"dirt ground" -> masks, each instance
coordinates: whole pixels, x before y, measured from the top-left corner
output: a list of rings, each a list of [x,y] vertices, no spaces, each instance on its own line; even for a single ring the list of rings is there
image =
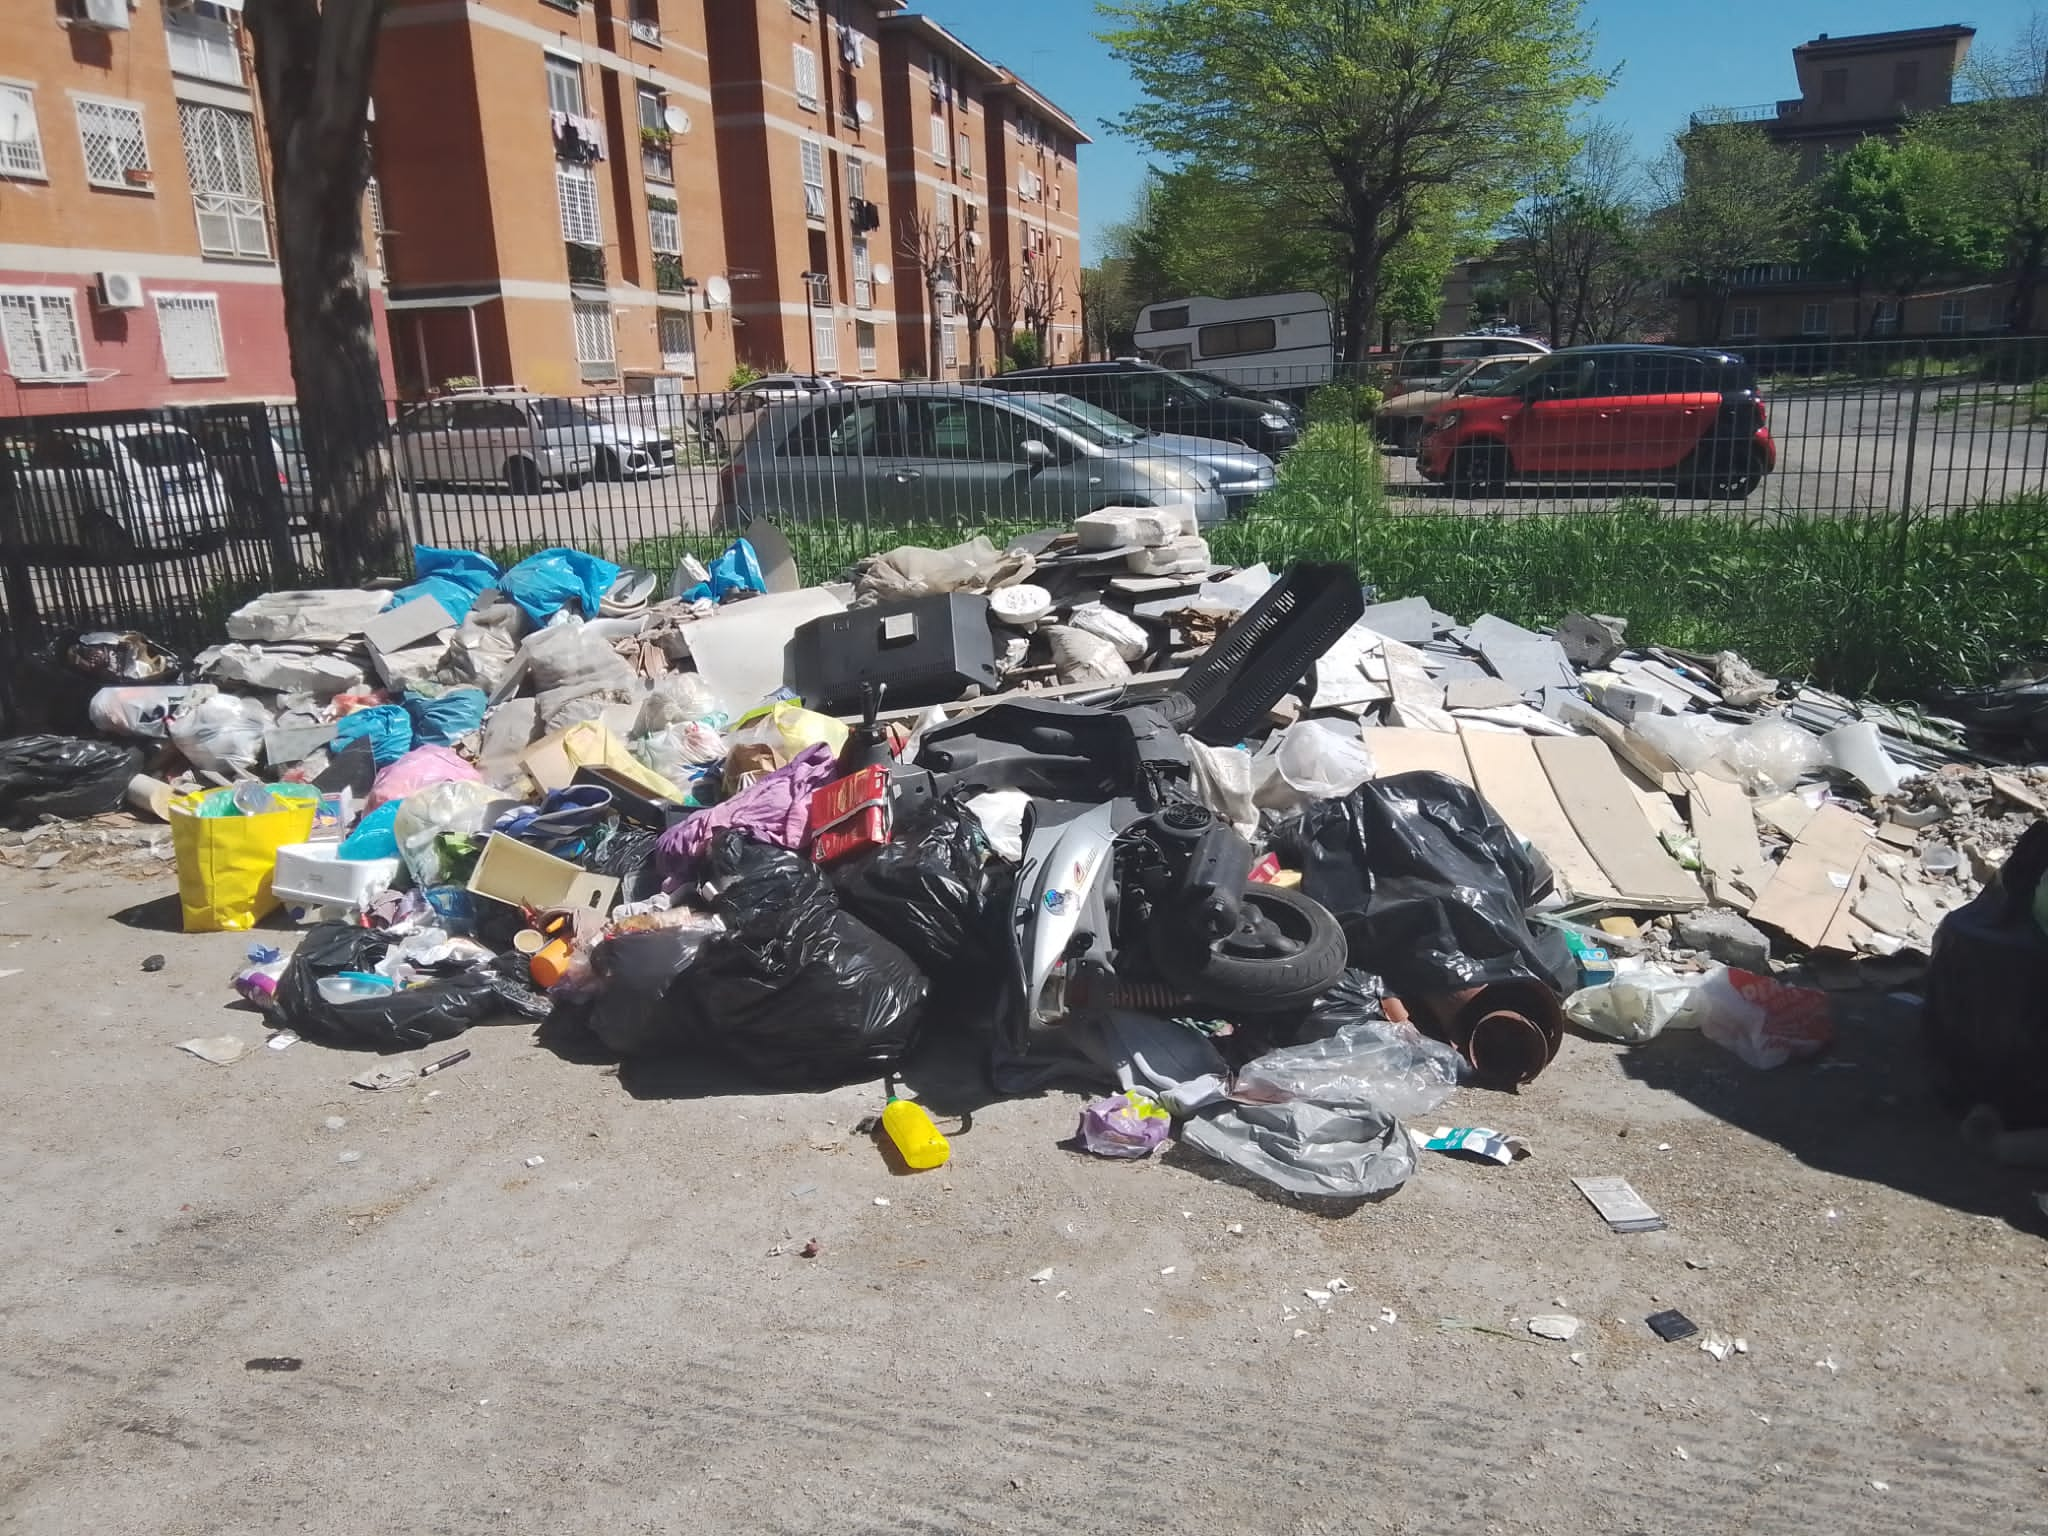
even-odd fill
[[[1387,1201],[1331,1214],[1231,1181],[1193,1153],[1122,1165],[1067,1151],[1078,1097],[988,1101],[969,1050],[935,1051],[911,1077],[940,1112],[972,1115],[945,1170],[897,1177],[854,1124],[881,1102],[876,1084],[815,1096],[708,1096],[687,1069],[653,1074],[564,1057],[523,1025],[471,1030],[471,1059],[414,1087],[373,1094],[347,1086],[365,1060],[305,1043],[216,1067],[171,1048],[189,1036],[265,1034],[226,986],[248,937],[178,934],[168,868],[0,869],[0,1171],[7,1195],[0,1219],[0,1531],[41,1533],[416,1532],[1082,1532],[1134,1527],[1272,1533],[2048,1532],[2048,1349],[2041,1324],[2048,1255],[2028,1178],[1979,1163],[1924,1093],[1910,1009],[1870,1007],[1821,1063],[1757,1075],[1700,1038],[1668,1037],[1635,1051],[1579,1039],[1520,1097],[1465,1090],[1440,1118],[1528,1135],[1536,1156],[1507,1169],[1428,1155],[1419,1176]],[[1613,1235],[1568,1182],[1578,1174],[1623,1174],[1670,1222],[1660,1233]],[[1643,1318],[1670,1307],[1749,1346],[1726,1360],[1652,1336]],[[1529,1341],[1520,1320],[1563,1310],[1585,1322],[1572,1344]],[[247,1360],[299,1357],[295,1373],[250,1371]],[[1345,1280],[1325,1309],[1302,1294]]]

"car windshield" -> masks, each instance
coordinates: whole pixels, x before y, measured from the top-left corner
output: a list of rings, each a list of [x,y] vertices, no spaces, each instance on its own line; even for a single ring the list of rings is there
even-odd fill
[[[551,429],[574,426],[583,427],[594,427],[605,425],[597,416],[566,399],[545,398],[535,401],[535,416],[540,426]]]
[[[1048,415],[1059,424],[1100,446],[1127,445],[1136,442],[1149,434],[1108,410],[1069,394],[1026,398],[1019,402],[1028,409],[1036,408],[1039,414]]]
[[[295,424],[281,423],[274,428],[274,434],[279,444],[286,452],[295,454],[301,451],[300,429]]]
[[[122,444],[135,462],[147,468],[159,468],[201,462],[203,457],[196,441],[185,433],[141,433],[121,438]]]
[[[1471,396],[1500,397],[1518,394],[1526,385],[1549,366],[1552,360],[1550,355],[1532,358],[1529,362],[1513,367],[1502,376],[1488,382],[1476,383],[1464,393]]]
[[[1199,398],[1211,400],[1224,398],[1231,391],[1212,382],[1200,375],[1187,373],[1176,373],[1171,375],[1186,386]]]

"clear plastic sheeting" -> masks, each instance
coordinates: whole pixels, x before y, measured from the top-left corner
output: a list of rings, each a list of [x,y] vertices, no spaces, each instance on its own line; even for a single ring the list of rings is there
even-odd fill
[[[1338,722],[1336,730],[1324,722],[1305,720],[1291,725],[1278,737],[1272,749],[1252,760],[1257,806],[1286,813],[1314,802],[1342,798],[1371,778],[1375,769],[1371,754],[1350,722]]]
[[[1614,981],[1578,990],[1565,1001],[1565,1014],[1571,1021],[1600,1036],[1630,1044],[1646,1042],[1677,1022],[1692,994],[1704,978],[1699,974],[1681,975],[1649,967],[1617,974]]]
[[[1379,1110],[1397,1116],[1417,1116],[1436,1109],[1459,1084],[1463,1058],[1450,1046],[1423,1036],[1413,1025],[1379,1019],[1344,1025],[1326,1038],[1268,1052],[1240,1068],[1233,1081],[1232,1098],[1240,1102],[1309,1101],[1325,1105]]]

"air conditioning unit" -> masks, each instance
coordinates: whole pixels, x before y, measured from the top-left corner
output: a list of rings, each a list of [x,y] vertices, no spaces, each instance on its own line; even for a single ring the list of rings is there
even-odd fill
[[[99,30],[126,30],[130,29],[129,0],[76,0],[75,24]]]
[[[94,297],[97,307],[112,310],[139,309],[145,302],[142,281],[138,273],[110,271],[98,274]]]

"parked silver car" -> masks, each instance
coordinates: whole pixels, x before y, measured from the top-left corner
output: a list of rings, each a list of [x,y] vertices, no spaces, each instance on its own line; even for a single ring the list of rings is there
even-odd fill
[[[570,489],[592,474],[597,466],[600,438],[613,430],[573,401],[512,390],[487,390],[458,393],[423,405],[401,416],[396,429],[399,464],[407,481],[417,483],[501,484],[515,493],[534,493],[551,481]]]
[[[10,462],[0,472],[12,479],[16,536],[25,543],[99,552],[200,549],[227,537],[231,504],[227,487],[192,433],[177,425],[140,421],[46,430],[0,440],[0,450]]]
[[[1175,456],[1127,458],[1099,433],[1028,408],[1007,393],[941,384],[876,384],[845,387],[812,399],[768,408],[720,474],[721,508],[732,526],[762,515],[786,521],[862,520],[884,524],[998,517],[1052,524],[1113,505],[1186,509],[1199,523],[1216,521],[1227,515],[1214,473]]]
[[[1275,463],[1266,455],[1241,443],[1181,434],[1149,432],[1099,406],[1071,395],[1055,393],[1018,393],[1010,398],[1084,434],[1094,434],[1120,456],[1136,459],[1171,457],[1183,459],[1213,472],[1228,515],[1239,515],[1257,495],[1272,489],[1276,483]]]

